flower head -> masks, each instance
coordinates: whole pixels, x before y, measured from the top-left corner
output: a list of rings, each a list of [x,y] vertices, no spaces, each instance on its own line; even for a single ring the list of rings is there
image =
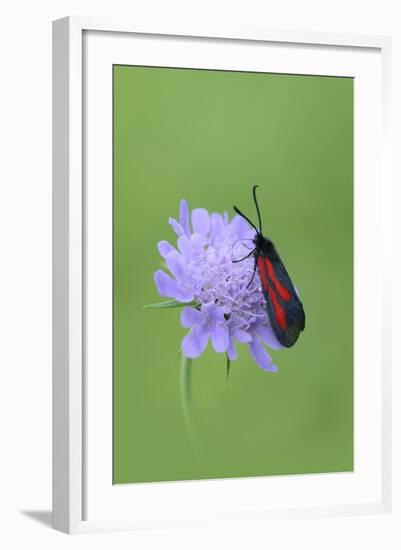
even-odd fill
[[[209,213],[205,209],[199,208],[189,213],[187,201],[181,200],[179,222],[171,217],[169,222],[177,236],[177,249],[166,241],[159,241],[158,249],[170,273],[160,270],[154,274],[155,284],[161,296],[172,298],[182,303],[190,303],[194,305],[184,307],[181,316],[181,323],[183,327],[190,329],[182,341],[183,354],[190,358],[197,358],[202,354],[210,340],[215,352],[226,353],[230,361],[237,359],[236,342],[247,345],[252,357],[261,368],[271,372],[277,370],[265,348],[264,343],[275,350],[281,348],[270,325],[259,277],[256,275],[250,285],[254,269],[254,257],[249,258],[237,263],[232,262],[249,254],[255,233],[245,220],[237,215],[230,220],[227,214]]]

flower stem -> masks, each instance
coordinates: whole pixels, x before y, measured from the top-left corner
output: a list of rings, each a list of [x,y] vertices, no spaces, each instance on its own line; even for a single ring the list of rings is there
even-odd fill
[[[187,431],[191,444],[194,450],[199,450],[199,440],[194,426],[191,393],[192,360],[183,354],[182,355],[180,370],[180,389],[182,410]]]

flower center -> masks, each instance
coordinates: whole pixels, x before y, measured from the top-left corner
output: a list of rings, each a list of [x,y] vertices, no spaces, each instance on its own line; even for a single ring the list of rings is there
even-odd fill
[[[246,330],[254,323],[266,317],[266,313],[260,280],[257,273],[249,286],[254,270],[254,257],[250,258],[238,263],[233,263],[233,246],[231,242],[218,248],[210,245],[194,257],[190,265],[190,269],[195,290],[195,298],[202,304],[213,304],[224,309],[224,317],[229,325]],[[244,246],[240,248],[247,250]]]

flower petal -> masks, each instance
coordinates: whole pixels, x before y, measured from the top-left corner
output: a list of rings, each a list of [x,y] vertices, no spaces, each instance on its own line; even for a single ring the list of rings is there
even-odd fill
[[[180,203],[180,224],[183,229],[185,234],[190,237],[189,213],[187,201],[184,198]]]
[[[232,338],[229,339],[229,344],[227,350],[227,354],[230,361],[236,360],[237,358],[237,353],[235,348],[234,339]]]
[[[230,226],[230,232],[233,237],[236,236],[237,239],[243,239],[248,237],[250,229],[250,227],[248,223],[245,219],[238,215],[236,215],[232,220]],[[252,229],[254,236],[255,231]]]
[[[182,343],[182,350],[185,356],[195,359],[201,355],[205,349],[207,345],[208,339],[208,334],[198,326],[196,326],[183,338]]]
[[[212,213],[210,216],[210,220],[211,226],[213,230],[221,231],[224,226],[223,216],[221,214],[217,213]]]
[[[187,302],[193,300],[193,293],[183,288],[173,279],[163,271],[159,270],[154,274],[154,280],[158,291],[161,296],[165,297],[174,298],[181,302]]]
[[[225,311],[225,307],[219,306],[216,305],[214,301],[209,303],[205,303],[202,305],[202,309],[208,320],[208,325],[212,328],[216,327],[219,324],[225,321],[224,315]]]
[[[185,258],[185,259],[190,260],[193,258],[194,254],[194,249],[192,245],[192,243],[190,239],[187,235],[181,235],[183,236],[179,237],[177,243],[180,251]]]
[[[188,267],[184,257],[178,252],[178,251],[174,250],[169,253],[165,259],[169,270],[179,282],[185,282],[188,272]]]
[[[240,342],[243,343],[248,343],[252,341],[252,336],[248,333],[243,330],[239,329],[236,329],[234,333],[235,338]]]
[[[182,326],[189,328],[195,325],[198,325],[202,323],[202,317],[203,319],[202,313],[198,310],[192,307],[187,307],[182,311],[180,319]]]
[[[184,234],[184,230],[182,226],[173,218],[170,217],[169,219],[169,223],[172,227],[175,233],[179,236],[183,235]]]
[[[273,365],[271,357],[268,354],[263,346],[256,337],[249,345],[250,352],[253,358],[258,365],[264,370],[271,372],[275,372],[278,368],[274,365]]]
[[[167,258],[166,257],[171,251],[175,250],[173,246],[169,243],[167,241],[163,240],[164,241],[160,241],[157,245],[159,253],[163,258]]]
[[[216,352],[223,352],[227,351],[229,343],[228,332],[221,327],[222,326],[217,325],[212,329],[210,333],[212,344]]]
[[[205,240],[205,238],[199,233],[193,233],[191,236],[191,242],[194,248],[198,250],[204,247],[206,243]]]
[[[222,215],[217,213],[212,213],[210,217],[210,225],[209,238],[212,245],[218,246],[224,238],[225,226]]]
[[[271,327],[266,325],[258,325],[255,330],[256,334],[260,337],[263,342],[273,349],[282,349],[283,347],[278,341]]]
[[[193,231],[201,234],[206,237],[209,231],[210,225],[210,218],[209,214],[206,209],[199,208],[193,210],[191,218],[192,222]]]

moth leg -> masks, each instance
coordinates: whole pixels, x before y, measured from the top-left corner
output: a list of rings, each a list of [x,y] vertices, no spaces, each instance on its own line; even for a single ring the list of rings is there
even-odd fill
[[[248,290],[253,281],[255,276],[257,265],[257,258],[255,255],[254,268],[252,277],[247,286]]]
[[[242,261],[243,261],[248,258],[254,253],[255,249],[254,248],[251,252],[244,257],[240,259],[236,260],[232,260],[232,263],[238,263]]]

